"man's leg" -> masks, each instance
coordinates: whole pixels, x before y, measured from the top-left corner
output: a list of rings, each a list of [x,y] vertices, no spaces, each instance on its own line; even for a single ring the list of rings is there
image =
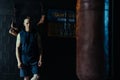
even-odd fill
[[[39,80],[40,76],[39,75],[39,71],[38,62],[36,62],[31,65],[32,69],[33,77],[32,76],[31,80]]]
[[[30,80],[30,68],[29,67],[24,65],[24,67],[20,69],[20,77],[23,77],[24,79],[25,80]]]

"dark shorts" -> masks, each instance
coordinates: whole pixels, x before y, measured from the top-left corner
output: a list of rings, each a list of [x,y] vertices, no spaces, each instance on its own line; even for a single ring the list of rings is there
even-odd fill
[[[30,73],[35,74],[39,74],[39,70],[38,63],[36,61],[35,63],[27,65],[25,65],[24,63],[23,68],[20,69],[20,77],[30,76],[32,74]]]

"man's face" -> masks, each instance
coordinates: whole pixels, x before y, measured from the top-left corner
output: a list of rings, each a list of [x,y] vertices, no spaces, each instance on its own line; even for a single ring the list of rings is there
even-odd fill
[[[24,19],[24,25],[26,29],[30,29],[30,19]]]

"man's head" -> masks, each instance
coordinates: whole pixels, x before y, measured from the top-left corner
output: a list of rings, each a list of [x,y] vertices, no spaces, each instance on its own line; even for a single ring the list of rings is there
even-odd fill
[[[30,21],[30,17],[26,17],[24,20],[23,24],[25,28],[26,31],[30,31],[30,24],[31,26]]]

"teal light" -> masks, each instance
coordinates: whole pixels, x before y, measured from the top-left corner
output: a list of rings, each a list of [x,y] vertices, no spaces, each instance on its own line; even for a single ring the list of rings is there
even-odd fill
[[[104,48],[105,52],[106,66],[106,75],[110,74],[109,73],[109,64],[110,66],[109,61],[109,23],[108,25],[109,21],[109,0],[105,0],[104,13]]]

